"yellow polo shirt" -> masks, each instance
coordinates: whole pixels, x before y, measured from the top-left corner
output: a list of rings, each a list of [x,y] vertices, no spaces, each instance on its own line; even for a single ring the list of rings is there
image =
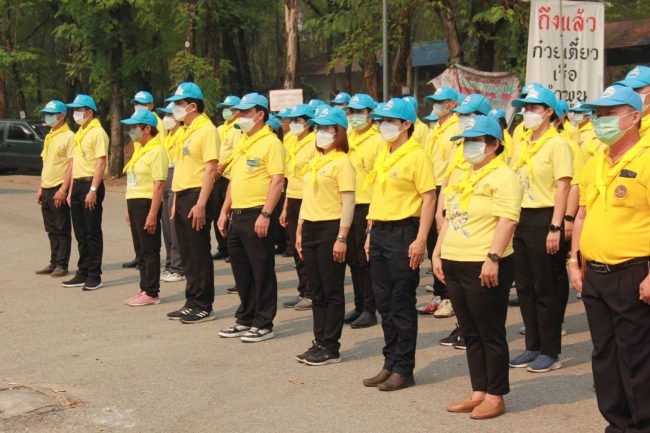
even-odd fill
[[[304,176],[303,200],[301,206],[300,215],[303,220],[310,221],[327,221],[340,219],[342,208],[341,192],[355,191],[356,184],[355,177],[355,170],[347,155],[328,162],[316,171],[316,179],[313,181],[311,172],[307,172]],[[316,158],[321,155],[318,151]]]
[[[433,164],[434,170],[434,174],[439,186],[443,183],[445,174],[448,170],[449,164],[453,157],[456,142],[452,141],[451,137],[460,134],[460,129],[458,126],[458,118],[455,114],[450,117],[441,125],[439,120],[431,130],[427,152]]]
[[[554,127],[550,127],[539,140],[546,140],[541,148],[530,158],[533,166],[533,175],[529,173],[528,165],[524,163],[520,168],[515,165],[515,170],[524,189],[524,196],[521,208],[541,208],[554,207],[555,203],[556,183],[560,178],[573,178],[573,160],[571,150],[565,139],[561,137]],[[534,147],[536,142],[523,143],[523,146]],[[521,148],[520,158],[525,150]]]
[[[185,131],[185,127],[181,125],[175,132],[169,131],[164,140],[164,146],[167,151],[167,154],[170,168],[171,166],[172,168],[180,157],[182,150],[182,139],[184,135]]]
[[[512,166],[519,156],[523,142],[527,133],[531,133],[524,128],[524,123],[520,122],[513,131],[512,138],[512,144],[510,160],[510,165]]]
[[[43,166],[41,176],[41,184],[42,188],[53,188],[62,184],[67,170],[69,166],[69,160],[72,156],[72,148],[74,144],[74,133],[65,122],[61,127],[48,133],[45,138],[45,142],[42,154]]]
[[[603,175],[605,199],[600,195],[593,197],[597,189],[598,164],[603,162],[600,156],[593,158],[586,164],[580,179],[580,205],[586,207],[586,215],[580,240],[580,248],[583,256],[588,260],[613,265],[637,258],[650,256],[650,136],[646,135],[620,159],[631,158],[630,162],[613,170],[610,182],[606,181],[606,174],[612,166],[608,148],[604,153]]]
[[[165,181],[167,178],[169,161],[167,153],[158,136],[151,139],[144,147],[144,154],[137,159],[133,165],[127,172],[127,176],[126,199],[152,199],[154,190],[154,181]]]
[[[575,143],[579,145],[580,143],[580,133],[579,128],[578,128],[569,121],[567,119],[563,124],[563,129],[567,134]]]
[[[221,160],[224,161],[231,155],[235,146],[241,138],[241,130],[235,127],[237,121],[236,119],[231,121],[227,121],[223,124],[217,127],[220,140],[220,150],[219,155]]]
[[[416,120],[412,137],[424,148],[427,142],[427,137],[429,132],[429,128],[427,124],[423,122],[417,117]]]
[[[232,209],[244,209],[265,205],[269,189],[272,175],[284,175],[285,169],[285,154],[283,144],[268,127],[264,127],[251,137],[244,133],[239,147],[251,146],[246,153],[238,153],[236,148],[230,171],[231,181],[230,187],[231,189]],[[252,145],[248,140],[253,140]]]
[[[416,147],[401,158],[387,171],[384,182],[376,179],[371,186],[371,200],[367,219],[379,221],[397,221],[411,217],[419,217],[422,205],[421,195],[436,188],[436,182],[432,164],[421,147]],[[409,142],[418,143],[412,138],[401,146],[406,146]],[[376,160],[375,167],[379,164],[380,160]],[[386,142],[383,146],[391,146]]]
[[[587,161],[596,155],[604,150],[607,146],[595,137],[592,123],[589,122],[580,128],[580,145],[583,155],[585,161]]]
[[[468,207],[466,211],[462,211],[459,204],[458,194],[452,194],[449,198],[450,207],[446,211],[445,217],[448,221],[448,227],[442,242],[441,258],[449,260],[468,262],[484,262],[492,246],[497,224],[500,218],[505,218],[515,221],[519,221],[523,193],[523,189],[514,172],[509,166],[504,165],[493,170],[477,183],[470,198]],[[512,238],[504,251],[503,258],[513,254]]]
[[[470,175],[472,167],[465,159],[463,153],[463,146],[464,140],[458,140],[458,144],[453,153],[453,157],[449,164],[447,173],[445,173],[444,181],[447,181],[447,186],[456,184]]]
[[[514,150],[513,139],[511,135],[507,129],[503,129],[503,139],[502,143],[504,147],[504,157],[507,163],[512,159]]]
[[[293,140],[292,147],[286,152],[286,170],[285,175],[287,180],[286,197],[294,199],[303,199],[303,176],[299,175],[305,165],[316,156],[315,133],[310,131],[302,140],[298,140],[296,135],[296,140]]]
[[[375,128],[371,127],[363,134],[353,130],[349,133],[348,142],[350,146],[349,159],[356,171],[356,183],[355,204],[369,204],[371,199],[371,188],[362,189],[367,177],[374,167],[374,163],[377,155],[384,144],[380,134]]]
[[[285,149],[285,152],[288,153],[293,145],[298,141],[298,139],[296,135],[289,132],[286,132],[283,138],[283,145]]]
[[[75,135],[75,140],[80,140],[79,146],[75,141],[71,155],[73,159],[73,168],[72,173],[74,179],[89,177],[93,177],[97,166],[97,160],[102,157],[107,157],[109,145],[109,137],[97,119],[93,119],[87,128],[79,128]]]
[[[155,116],[157,120],[157,123],[156,128],[158,132],[157,137],[158,135],[161,142],[162,143],[164,143],[166,137],[168,132],[164,126],[162,120],[155,111],[151,111]]]
[[[559,134],[566,140],[569,145],[571,152],[572,156],[573,168],[574,173],[571,181],[571,185],[579,185],[579,179],[583,169],[585,163],[583,155],[579,145],[571,138],[570,132],[565,129]]]
[[[194,188],[201,188],[203,183],[203,178],[205,171],[205,166],[209,161],[218,160],[219,156],[220,141],[217,129],[211,121],[204,113],[193,120],[191,124],[187,126],[180,143],[181,147],[179,158],[176,163],[172,185],[172,191],[177,192]]]
[[[640,131],[640,135],[643,136],[650,136],[650,114],[646,114],[646,115],[642,117],[642,121]]]

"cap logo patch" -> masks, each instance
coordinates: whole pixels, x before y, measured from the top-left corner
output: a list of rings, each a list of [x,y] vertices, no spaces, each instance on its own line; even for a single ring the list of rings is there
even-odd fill
[[[394,105],[392,100],[389,101],[385,104],[384,109],[387,110],[391,109],[393,106]]]
[[[139,99],[143,99],[147,97],[143,92],[139,92],[136,94],[136,98]]]
[[[178,95],[183,95],[184,93],[183,87],[179,86],[176,91],[175,94]]]
[[[533,89],[528,92],[528,97],[533,98],[539,98],[539,93],[538,91]]]
[[[356,96],[351,99],[351,103],[358,103],[360,100],[361,99],[357,96]]]
[[[462,103],[465,104],[469,104],[471,101],[471,96],[466,96],[463,101]]]
[[[602,97],[605,98],[610,97],[615,94],[616,90],[613,86],[610,86],[604,91]]]
[[[466,129],[470,129],[474,127],[476,122],[474,118],[471,118],[467,120],[466,125]]]
[[[440,95],[443,91],[442,87],[441,89],[440,87],[439,90],[438,88],[434,94],[436,95]]]
[[[329,114],[329,110],[328,108],[324,108],[323,110],[322,108],[322,112],[321,110],[319,114],[320,117],[324,117],[328,115]]]
[[[628,77],[638,77],[641,73],[640,69],[636,67],[630,71],[627,76]]]
[[[54,109],[56,106],[57,105],[53,102],[49,102],[46,106],[46,108],[49,108]]]

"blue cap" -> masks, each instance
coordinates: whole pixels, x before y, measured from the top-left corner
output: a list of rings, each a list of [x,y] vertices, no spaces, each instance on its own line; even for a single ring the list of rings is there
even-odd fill
[[[251,93],[244,95],[239,104],[232,106],[232,110],[247,110],[256,106],[259,106],[263,108],[268,111],[269,107],[268,99],[264,96],[257,93]]]
[[[488,114],[488,115],[497,119],[504,119],[506,118],[506,114],[504,110],[500,109],[492,109]]]
[[[568,112],[579,113],[584,113],[588,115],[592,115],[592,110],[584,107],[584,103],[580,102],[573,107],[569,108]]]
[[[451,137],[452,142],[461,138],[470,138],[488,135],[503,141],[503,135],[501,126],[495,117],[482,115],[475,115],[468,120],[465,130],[456,136]]]
[[[157,127],[158,120],[155,115],[155,114],[148,110],[136,110],[130,118],[124,119],[120,121],[123,124],[131,125],[138,124],[142,124],[149,125],[153,127]]]
[[[313,118],[315,115],[315,108],[307,104],[298,104],[291,112],[283,117],[289,118],[293,118],[304,117]]]
[[[131,103],[148,104],[153,104],[154,100],[152,94],[147,91],[141,90],[136,93],[134,97],[131,101]]]
[[[351,95],[346,92],[339,92],[331,102],[331,104],[342,104],[347,103],[350,101]]]
[[[457,104],[462,104],[466,97],[466,95],[459,91],[458,90],[456,101],[459,103]]]
[[[230,107],[234,106],[240,103],[241,99],[237,96],[233,95],[228,95],[224,100],[224,101],[217,104],[216,108]]]
[[[511,105],[516,108],[522,108],[526,104],[544,104],[556,111],[557,111],[556,104],[557,99],[552,91],[546,87],[538,85],[535,85],[531,87],[523,98],[516,99],[512,101]]]
[[[439,120],[439,116],[433,113],[429,114],[429,115],[422,118],[425,121],[430,122],[434,122]]]
[[[272,114],[270,114],[268,119],[266,123],[266,125],[270,126],[276,132],[280,130],[282,125],[280,119],[276,116]]]
[[[381,107],[381,110],[378,106],[375,112],[375,116],[382,117],[395,118],[409,121],[414,124],[416,121],[417,116],[414,108],[411,102],[403,98],[392,98]]]
[[[530,91],[538,87],[545,87],[540,84],[540,83],[535,82],[533,83],[528,83],[523,86],[521,91],[520,93],[520,97],[525,97],[529,91]]]
[[[478,112],[482,114],[487,115],[492,108],[492,107],[488,99],[484,96],[480,94],[471,94],[465,97],[461,104],[453,109],[451,110],[462,115],[467,114]]]
[[[354,95],[350,98],[348,105],[343,109],[365,109],[374,110],[377,106],[376,101],[370,96],[366,94],[359,93]]]
[[[376,121],[377,120],[381,120],[381,116],[377,115],[377,111],[383,109],[386,103],[384,102],[379,102],[375,108],[369,115],[370,118]]]
[[[347,130],[348,126],[347,118],[345,113],[342,109],[325,105],[324,106],[319,107],[318,114],[314,118],[309,120],[308,123],[313,126],[315,125],[324,126],[339,125]]]
[[[451,100],[456,101],[458,97],[458,92],[454,89],[450,87],[444,86],[446,87],[441,87],[436,90],[434,94],[425,97],[425,100],[432,102],[438,101]]]
[[[93,111],[97,111],[96,105],[93,98],[91,96],[84,94],[78,94],[75,98],[73,102],[66,104],[68,108],[81,108],[86,107],[92,109]]]
[[[640,95],[631,87],[619,85],[613,85],[608,87],[598,99],[583,104],[582,107],[589,109],[596,109],[599,107],[605,107],[623,105],[629,105],[637,111],[642,112],[643,110],[643,101]]]
[[[313,99],[310,100],[308,104],[309,105],[313,107],[317,107],[321,105],[328,105],[321,100],[313,98]]]
[[[193,99],[202,100],[204,99],[203,94],[201,90],[198,85],[192,82],[182,82],[177,88],[175,93],[170,97],[166,99],[166,102],[173,102],[185,99]]]
[[[175,103],[171,102],[165,107],[160,107],[155,110],[162,114],[172,114],[172,111],[174,104]]]
[[[280,119],[284,119],[289,117],[289,116],[293,111],[294,110],[290,107],[286,107],[282,109],[275,115]]]
[[[49,114],[66,113],[67,109],[66,104],[58,100],[51,100],[46,104],[44,108],[40,110],[40,112]]]
[[[417,111],[419,103],[415,97],[408,95],[409,96],[404,96],[402,99],[406,101],[412,105],[414,109],[415,110]]]
[[[558,117],[562,117],[569,109],[569,104],[565,101],[557,98],[556,103],[556,113]]]
[[[635,89],[641,87],[650,85],[650,67],[646,66],[639,65],[634,68],[627,74],[625,79],[616,82],[613,84],[621,85]]]

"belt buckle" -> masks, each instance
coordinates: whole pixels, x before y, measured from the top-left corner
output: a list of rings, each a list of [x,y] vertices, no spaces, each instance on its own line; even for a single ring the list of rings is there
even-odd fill
[[[242,214],[242,210],[240,209],[233,209],[232,212],[234,215],[240,215]]]
[[[593,262],[590,264],[593,270],[599,273],[611,273],[611,269],[608,264],[597,263],[593,263]]]

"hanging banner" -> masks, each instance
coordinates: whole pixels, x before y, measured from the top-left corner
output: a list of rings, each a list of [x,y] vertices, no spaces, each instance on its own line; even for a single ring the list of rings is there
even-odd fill
[[[303,89],[278,89],[269,91],[270,107],[270,111],[277,112],[287,107],[294,108],[298,104],[303,103]]]
[[[605,27],[604,4],[600,2],[574,1],[546,0],[532,0],[529,27],[526,80],[527,83],[537,82],[552,89],[558,97],[573,105],[582,101],[595,99],[602,93],[604,76],[604,33]]]

